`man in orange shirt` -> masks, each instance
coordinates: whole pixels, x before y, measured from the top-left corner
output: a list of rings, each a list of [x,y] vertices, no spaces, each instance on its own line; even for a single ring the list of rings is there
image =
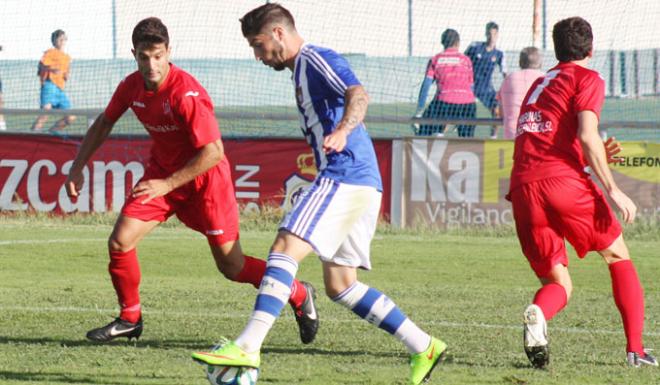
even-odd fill
[[[40,108],[45,110],[56,109],[69,109],[71,104],[64,91],[65,84],[69,77],[69,69],[71,60],[70,56],[63,51],[63,47],[67,40],[67,36],[63,30],[58,29],[51,34],[51,41],[54,47],[45,51],[39,63],[38,74],[41,82],[40,99]],[[75,120],[75,116],[69,115],[59,120],[51,127],[49,131],[56,134],[61,132],[64,128]],[[37,118],[32,127],[32,131],[40,131],[48,118],[48,115],[42,115]]]

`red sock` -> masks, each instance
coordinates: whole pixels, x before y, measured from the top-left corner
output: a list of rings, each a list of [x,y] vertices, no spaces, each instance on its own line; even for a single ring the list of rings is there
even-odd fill
[[[133,323],[137,322],[141,316],[141,311],[139,295],[139,285],[141,276],[140,269],[137,257],[136,248],[126,252],[114,251],[110,251],[110,257],[109,270],[114,288],[117,294],[119,303],[121,308],[120,318]]]
[[[244,264],[243,268],[239,273],[234,279],[234,281],[244,283],[249,283],[258,289],[265,272],[266,268],[266,261],[260,259],[245,255],[244,258]]]
[[[291,294],[289,299],[289,303],[296,309],[301,307],[306,298],[307,293],[305,288],[298,279],[294,279],[291,289]]]
[[[609,265],[614,299],[622,318],[625,333],[627,340],[627,352],[643,353],[642,335],[644,323],[644,302],[643,291],[634,265],[631,260],[624,260]]]
[[[549,320],[565,307],[567,303],[567,296],[564,287],[556,283],[545,284],[541,289],[539,289],[536,293],[533,303],[541,308],[546,320]]]
[[[248,283],[252,284],[255,288],[259,288],[266,269],[266,261],[246,255],[243,268],[234,279],[235,282]],[[294,279],[291,295],[289,299],[290,304],[297,308],[301,306],[306,297],[306,291],[303,285],[298,280]]]

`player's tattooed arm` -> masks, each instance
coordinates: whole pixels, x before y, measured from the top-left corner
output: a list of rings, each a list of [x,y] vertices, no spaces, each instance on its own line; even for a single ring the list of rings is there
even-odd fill
[[[352,86],[347,89],[345,93],[345,98],[346,102],[344,116],[337,126],[337,130],[341,129],[345,130],[349,133],[360,123],[364,120],[368,108],[369,98],[363,86]]]
[[[341,152],[346,145],[348,134],[364,120],[368,108],[369,98],[364,88],[361,86],[353,86],[348,88],[345,93],[345,106],[344,115],[332,133],[325,137],[324,142],[324,150],[328,153],[334,151]]]

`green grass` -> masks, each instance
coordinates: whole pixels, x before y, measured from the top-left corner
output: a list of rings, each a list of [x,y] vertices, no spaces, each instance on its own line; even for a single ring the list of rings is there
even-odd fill
[[[104,346],[90,343],[83,338],[86,331],[110,321],[116,314],[116,300],[107,272],[106,240],[111,230],[112,216],[73,217],[66,219],[20,216],[0,216],[0,384],[206,384],[201,367],[192,362],[189,352],[207,348],[222,336],[235,337],[241,330],[254,302],[255,291],[251,286],[229,283],[216,272],[204,237],[174,223],[157,229],[140,244],[139,252],[143,276],[141,289],[146,331],[137,344],[120,340]],[[521,254],[515,237],[509,232],[416,232],[381,228],[372,246],[373,272],[360,272],[360,280],[387,293],[408,315],[426,330],[448,342],[451,350],[447,363],[437,368],[429,384],[510,384],[514,385],[569,384],[657,384],[660,373],[657,368],[630,369],[624,365],[625,344],[618,313],[612,301],[608,270],[596,255],[591,254],[584,260],[571,259],[575,291],[568,308],[549,323],[553,358],[549,371],[531,370],[521,348],[521,313],[539,285]],[[301,346],[292,314],[287,308],[264,344],[260,384],[404,384],[407,374],[407,354],[398,342],[323,296],[318,302],[322,324],[315,344]],[[660,322],[660,242],[657,225],[645,236],[637,237],[628,242],[646,291],[646,346],[660,347]],[[273,238],[272,224],[246,219],[240,239],[247,254],[264,257]],[[322,293],[321,267],[315,257],[303,261],[297,277],[313,282]]]
[[[221,129],[225,137],[237,137],[252,136],[263,137],[278,136],[302,138],[299,127],[297,107],[293,104],[286,106],[277,106],[219,107]],[[607,98],[603,108],[602,121],[660,121],[660,98],[649,97],[640,99]],[[413,133],[409,124],[370,122],[370,119],[379,118],[411,117],[414,113],[416,106],[411,103],[398,103],[394,104],[373,104],[369,106],[368,116],[365,120],[372,137],[392,137],[409,136]],[[607,132],[611,136],[615,136],[620,140],[646,140],[655,142],[660,141],[660,133],[654,129],[612,128]],[[117,134],[146,134],[145,130],[133,116],[127,116],[118,121],[113,132]],[[28,132],[35,118],[31,116],[15,116],[9,115],[5,117],[10,130],[18,132]],[[240,114],[244,112],[263,114],[291,115],[291,120],[248,119],[242,118],[223,118],[221,114]],[[83,134],[86,130],[86,118],[80,117],[66,132],[73,134]],[[489,138],[490,126],[478,126],[475,131],[475,136],[479,138]],[[482,104],[477,103],[477,117],[490,118],[489,113]],[[55,117],[51,117],[45,128],[55,121]],[[448,133],[448,137],[457,136],[456,131]]]

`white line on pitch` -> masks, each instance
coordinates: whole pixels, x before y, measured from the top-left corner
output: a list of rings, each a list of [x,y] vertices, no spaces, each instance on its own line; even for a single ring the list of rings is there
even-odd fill
[[[118,311],[114,309],[72,307],[34,307],[12,306],[0,306],[0,311],[19,311],[39,313],[69,312],[84,313],[114,314]],[[144,309],[143,313],[147,314],[171,316],[182,317],[193,317],[208,318],[212,317],[236,319],[246,319],[250,316],[248,312],[236,312],[229,314],[222,312],[205,312],[203,313],[149,310]],[[419,323],[442,327],[457,328],[503,329],[506,330],[518,330],[523,327],[520,325],[503,325],[479,323],[465,323],[444,321],[428,320]],[[552,327],[552,330],[572,334],[589,334],[622,335],[623,331],[619,330],[593,329],[572,327]],[[358,323],[363,321],[359,319],[344,319],[323,317],[323,322],[346,323]],[[658,337],[660,333],[646,331],[643,335]]]

